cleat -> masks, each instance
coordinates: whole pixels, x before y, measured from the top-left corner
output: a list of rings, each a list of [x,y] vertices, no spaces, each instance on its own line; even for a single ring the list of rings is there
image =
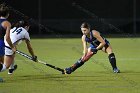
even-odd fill
[[[71,74],[73,70],[72,69],[70,66],[69,68],[65,68],[65,73],[67,74]]]
[[[113,71],[115,73],[120,73],[120,70],[118,68],[114,68]]]
[[[8,74],[11,75],[12,75],[15,70],[17,69],[17,65],[14,65],[14,69],[9,69]]]

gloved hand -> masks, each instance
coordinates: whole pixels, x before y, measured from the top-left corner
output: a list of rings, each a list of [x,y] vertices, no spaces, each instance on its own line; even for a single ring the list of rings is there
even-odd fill
[[[37,56],[33,56],[32,59],[33,61],[37,62]]]
[[[94,53],[92,54],[96,54],[98,50],[96,48],[92,48],[91,51]]]

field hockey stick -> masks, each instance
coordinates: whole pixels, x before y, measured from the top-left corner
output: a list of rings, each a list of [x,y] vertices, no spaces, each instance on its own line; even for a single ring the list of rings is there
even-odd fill
[[[37,62],[45,65],[52,68],[62,72],[63,74],[64,70],[65,69],[62,69],[53,65],[52,65],[40,60],[37,60]],[[32,57],[18,50],[16,50],[16,54],[17,53],[33,61],[34,61]]]

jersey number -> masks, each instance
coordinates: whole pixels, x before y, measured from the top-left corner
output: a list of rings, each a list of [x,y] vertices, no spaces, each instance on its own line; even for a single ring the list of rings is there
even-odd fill
[[[16,31],[17,35],[21,33],[20,32],[23,30],[21,29],[16,29],[11,33],[15,33]]]

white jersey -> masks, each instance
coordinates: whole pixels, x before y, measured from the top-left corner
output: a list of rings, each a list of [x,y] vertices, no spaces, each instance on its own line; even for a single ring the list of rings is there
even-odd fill
[[[30,41],[29,32],[28,34],[27,30],[22,27],[16,28],[15,26],[14,28],[10,30],[10,36],[12,43],[12,44],[16,45],[22,41],[22,40],[27,39]],[[4,42],[5,40],[5,46],[8,46],[9,48],[9,45],[6,40],[5,38]]]

